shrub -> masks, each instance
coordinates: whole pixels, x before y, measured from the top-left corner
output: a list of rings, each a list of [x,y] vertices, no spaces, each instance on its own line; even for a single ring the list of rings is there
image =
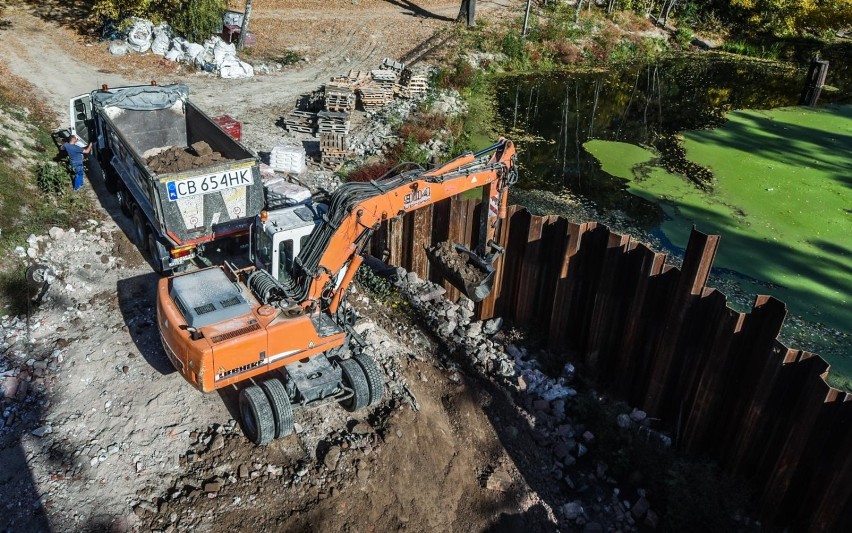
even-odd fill
[[[368,182],[380,178],[390,170],[393,166],[391,163],[383,161],[364,165],[350,172],[347,178],[347,182]]]
[[[690,29],[683,27],[678,28],[674,35],[674,40],[681,48],[685,48],[690,45],[694,37],[694,33]]]
[[[39,188],[44,192],[51,194],[61,194],[66,191],[70,181],[71,170],[67,164],[62,164],[51,161],[45,161],[40,163],[37,170],[36,179]]]
[[[472,87],[478,74],[471,64],[462,58],[458,58],[452,66],[448,68],[441,69],[436,76],[436,84],[439,88],[460,90]]]

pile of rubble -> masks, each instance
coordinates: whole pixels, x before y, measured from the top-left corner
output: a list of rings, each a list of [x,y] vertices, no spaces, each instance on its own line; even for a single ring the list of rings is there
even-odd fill
[[[429,328],[449,349],[449,353],[462,358],[463,364],[471,367],[486,378],[497,381],[516,394],[516,402],[522,415],[535,430],[534,436],[538,445],[550,449],[552,456],[551,472],[554,479],[564,482],[572,491],[584,492],[590,483],[602,482],[613,486],[610,499],[592,504],[578,500],[567,501],[559,507],[559,516],[572,528],[594,523],[593,528],[602,527],[599,522],[613,521],[621,531],[637,531],[640,524],[652,529],[657,527],[659,518],[650,507],[644,491],[639,489],[635,502],[625,500],[613,479],[607,475],[608,466],[600,462],[593,465],[579,464],[596,441],[595,435],[581,424],[575,423],[565,411],[578,392],[572,385],[575,378],[575,368],[571,363],[565,364],[560,374],[554,377],[544,373],[540,364],[526,349],[507,342],[501,331],[504,322],[499,317],[482,322],[475,319],[475,303],[463,295],[454,303],[445,298],[446,290],[440,285],[420,279],[417,274],[398,268],[395,283]],[[650,429],[650,421],[644,412],[634,409],[630,414],[622,413],[612,422],[623,430],[634,431],[661,446],[671,446],[671,441],[667,437]],[[452,367],[453,361],[449,360],[445,362]]]

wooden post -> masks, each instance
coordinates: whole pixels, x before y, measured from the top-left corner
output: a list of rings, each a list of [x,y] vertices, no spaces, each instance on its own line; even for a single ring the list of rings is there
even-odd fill
[[[801,105],[814,107],[817,103],[826,79],[829,63],[827,60],[820,60],[814,57],[811,62],[799,103]]]

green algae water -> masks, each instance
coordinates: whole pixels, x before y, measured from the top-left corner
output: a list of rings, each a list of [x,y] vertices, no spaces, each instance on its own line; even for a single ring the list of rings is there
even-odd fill
[[[712,184],[704,188],[657,165],[658,156],[644,148],[624,143],[596,140],[586,142],[585,149],[600,161],[603,172],[629,181],[628,192],[661,206],[667,217],[660,227],[667,241],[677,248],[685,247],[693,223],[703,232],[722,235],[716,266],[730,271],[750,286],[752,293],[769,292],[787,303],[793,312],[809,320],[847,331],[852,321],[852,171],[852,105],[821,108],[783,108],[765,112],[743,111],[731,113],[726,123],[717,129],[685,132],[686,158],[713,171]]]
[[[624,214],[636,229],[660,239],[666,249],[679,253],[694,222],[702,232],[722,234],[715,274],[748,295],[771,294],[788,303],[791,317],[785,330],[802,321],[819,325],[819,335],[792,333],[792,345],[826,355],[852,355],[848,335],[852,333],[852,261],[850,257],[852,205],[852,74],[850,70],[851,46],[845,46],[831,59],[828,83],[837,89],[823,93],[818,110],[796,108],[807,66],[743,61],[707,56],[683,58],[646,65],[623,66],[606,72],[503,78],[496,83],[499,124],[519,141],[520,186],[533,190],[566,191],[594,204],[599,212]],[[834,368],[847,365],[846,373],[852,376],[852,356],[833,359]]]

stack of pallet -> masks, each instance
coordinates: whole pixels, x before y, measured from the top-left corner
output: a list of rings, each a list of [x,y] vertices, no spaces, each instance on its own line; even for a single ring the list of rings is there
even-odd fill
[[[320,165],[327,170],[337,170],[349,155],[348,138],[346,134],[336,133],[320,133],[320,148],[321,156]]]
[[[370,81],[370,73],[366,71],[362,71],[350,70],[348,74],[334,77],[331,80],[334,84],[342,86],[348,86],[350,89],[355,90],[359,88],[363,83]]]
[[[394,94],[392,90],[385,89],[377,84],[362,85],[358,90],[359,98],[361,106],[364,111],[374,111],[384,107],[393,101]]]
[[[414,74],[410,69],[405,69],[400,76],[400,96],[404,98],[413,98],[425,96],[428,91],[428,80],[426,76],[422,74]]]
[[[328,111],[322,111],[317,114],[317,125],[319,134],[328,133],[337,133],[345,135],[349,133],[350,123],[350,117],[349,113]]]
[[[379,68],[385,70],[390,70],[394,71],[398,73],[402,72],[404,69],[404,64],[395,61],[389,58],[385,58]]]
[[[328,111],[348,113],[354,109],[355,105],[355,95],[350,84],[332,83],[325,84],[325,109]]]
[[[317,118],[316,113],[295,109],[282,118],[283,125],[286,130],[292,132],[297,132],[313,134],[315,130]]]
[[[392,70],[383,70],[379,69],[371,71],[371,76],[374,83],[383,89],[394,93],[398,87],[397,82],[398,76],[396,72]]]

